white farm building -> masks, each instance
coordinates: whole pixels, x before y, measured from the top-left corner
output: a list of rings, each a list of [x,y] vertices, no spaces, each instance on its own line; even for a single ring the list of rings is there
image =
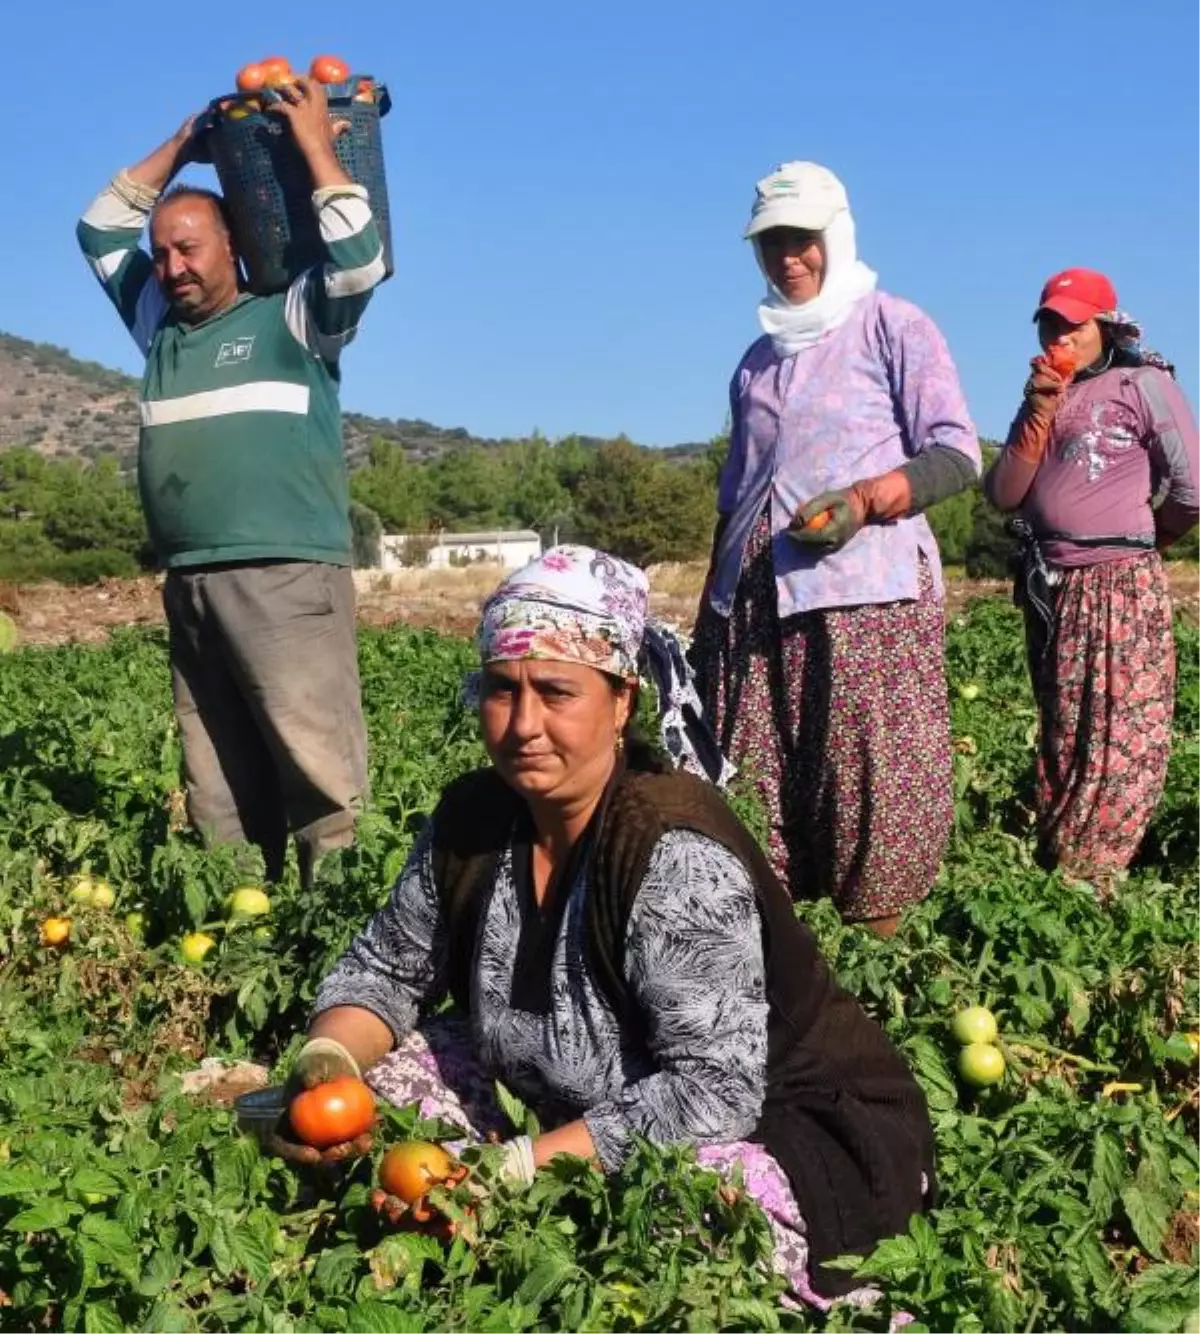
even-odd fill
[[[497,564],[507,569],[521,568],[542,553],[542,542],[537,532],[529,530],[384,535],[380,540],[380,568],[386,572],[408,568],[446,569],[485,563]]]

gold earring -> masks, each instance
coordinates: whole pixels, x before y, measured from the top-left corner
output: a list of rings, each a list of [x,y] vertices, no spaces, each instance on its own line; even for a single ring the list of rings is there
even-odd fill
[[[614,753],[619,757],[622,755],[625,747],[625,739],[623,733],[618,733],[614,742]]]

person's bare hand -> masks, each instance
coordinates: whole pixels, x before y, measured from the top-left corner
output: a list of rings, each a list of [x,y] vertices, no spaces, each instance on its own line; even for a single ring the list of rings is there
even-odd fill
[[[349,122],[344,120],[331,121],[324,86],[307,75],[297,74],[293,83],[275,89],[280,98],[266,106],[267,113],[280,116],[287,120],[298,145],[303,149],[331,147],[334,139],[349,129]]]

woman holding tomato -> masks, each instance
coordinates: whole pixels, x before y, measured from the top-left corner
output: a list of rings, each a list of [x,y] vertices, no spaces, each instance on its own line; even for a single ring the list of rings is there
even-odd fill
[[[504,1124],[491,1098],[498,1077],[536,1111],[545,1130],[504,1146],[509,1176],[526,1183],[556,1153],[584,1156],[608,1171],[620,1168],[638,1138],[696,1145],[701,1162],[725,1169],[737,1164],[774,1225],[777,1263],[797,1292],[818,1302],[851,1286],[822,1262],[898,1231],[924,1206],[932,1174],[932,1138],[922,1092],[882,1032],[837,984],[751,836],[700,772],[721,781],[723,762],[704,739],[680,646],[645,620],[647,581],[643,571],[588,547],[558,547],[505,581],[485,605],[479,636],[481,667],[474,685],[490,765],[448,787],[385,904],[320,987],[309,1040],[299,1060],[303,1082],[360,1072],[383,1097],[457,1122],[475,1136]],[[663,710],[663,744],[677,772],[631,730],[641,671],[653,678]],[[448,993],[458,1001],[459,1017],[429,1019],[429,1010]]]
[[[795,898],[832,897],[844,917],[890,935],[904,906],[927,896],[936,875],[952,821],[951,756],[943,652],[943,611],[939,554],[923,510],[974,482],[981,466],[978,445],[950,355],[933,322],[917,307],[876,289],[876,276],[856,256],[854,223],[842,183],[814,162],[792,162],[760,181],[747,232],[769,290],[758,311],[764,334],[747,350],[732,379],[730,449],[721,475],[712,562],[697,621],[695,657],[702,698],[732,759],[753,777],[771,820],[769,851],[776,872]]]
[[[1041,346],[1004,450],[985,478],[985,492],[997,509],[1019,512],[1013,525],[1022,541],[1022,570],[1016,594],[1025,611],[1031,673],[1040,716],[1037,805],[1040,842],[1047,861],[1103,888],[1133,859],[1162,791],[1169,757],[1175,674],[1171,603],[1160,553],[1197,522],[1197,423],[1165,360],[1141,348],[1139,324],[1118,309],[1116,290],[1104,274],[1071,268],[1047,280],[1034,316]]]

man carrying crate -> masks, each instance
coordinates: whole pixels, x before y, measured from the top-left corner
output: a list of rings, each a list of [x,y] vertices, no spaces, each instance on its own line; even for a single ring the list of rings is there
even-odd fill
[[[153,548],[167,572],[165,591],[175,705],[184,751],[189,815],[209,841],[249,840],[262,847],[270,880],[282,874],[289,830],[295,835],[302,881],[311,885],[319,858],[349,844],[366,788],[366,742],[357,665],[347,478],[341,438],[339,359],[386,267],[366,190],[352,183],[336,157],[324,89],[301,76],[271,110],[283,116],[312,174],[314,208],[327,258],[274,296],[241,291],[234,243],[220,196],[187,186],[165,189],[195,152],[191,121],[141,162],[119,173],[86,212],[77,229],[83,252],[148,362],[140,394],[139,487]],[[149,220],[150,254],[138,247]]]

